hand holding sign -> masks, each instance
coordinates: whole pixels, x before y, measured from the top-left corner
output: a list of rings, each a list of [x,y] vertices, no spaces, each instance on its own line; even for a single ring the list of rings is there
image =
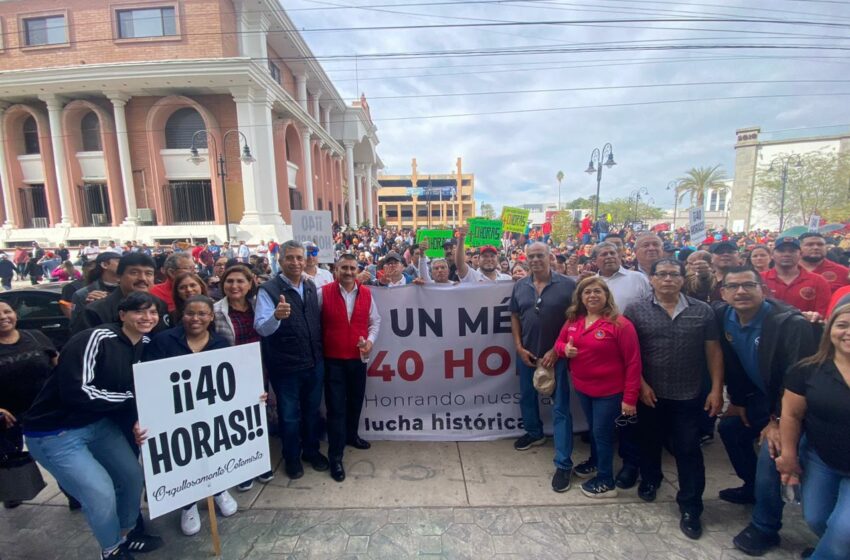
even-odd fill
[[[277,320],[287,319],[291,313],[291,306],[286,301],[285,297],[282,294],[279,298],[279,302],[275,309],[274,316]]]

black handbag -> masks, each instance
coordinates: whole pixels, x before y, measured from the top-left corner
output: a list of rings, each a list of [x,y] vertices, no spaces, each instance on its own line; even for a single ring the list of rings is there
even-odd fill
[[[15,501],[24,501],[34,499],[46,485],[35,461],[27,451],[17,451],[0,458],[0,501],[4,502]]]

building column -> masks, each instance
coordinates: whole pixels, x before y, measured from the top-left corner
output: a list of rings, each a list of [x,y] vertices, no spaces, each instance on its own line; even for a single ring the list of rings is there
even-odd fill
[[[133,177],[127,125],[126,120],[125,107],[130,98],[128,94],[118,93],[109,93],[108,97],[112,104],[115,123],[115,128],[125,204],[126,215],[123,225],[135,225],[137,221],[137,207]]]
[[[308,111],[307,102],[307,78],[306,74],[295,74],[296,90],[296,99],[302,109],[306,112]]]
[[[349,221],[356,221],[356,208],[355,191],[356,187],[354,171],[353,150],[354,144],[350,142],[344,142],[345,151],[345,155],[347,170],[348,199],[349,213]],[[354,227],[356,229],[356,223]]]
[[[331,120],[331,107],[325,107],[322,109],[323,113],[323,119],[324,127],[327,132],[330,132]]]
[[[355,195],[356,225],[359,226],[363,220],[363,214],[362,210],[363,208],[362,185],[362,172],[358,172],[355,176]]]
[[[241,162],[241,168],[244,212],[240,223],[244,225],[283,225],[283,220],[279,212],[276,184],[276,176],[273,146],[273,126],[271,114],[272,103],[262,94],[255,97],[254,91],[231,91],[236,105],[238,129],[244,134],[255,161],[251,163]],[[218,148],[224,153],[225,147],[223,142]],[[226,197],[226,183],[223,187]],[[229,217],[232,223],[234,217]]]
[[[365,213],[370,224],[374,227],[376,223],[375,216],[373,209],[372,182],[372,165],[366,165],[366,182],[364,195],[366,199],[366,211]]]
[[[70,226],[72,222],[71,217],[71,189],[69,182],[66,160],[61,116],[63,107],[63,103],[58,96],[44,96],[40,98],[46,103],[48,111],[51,136],[51,140],[60,206],[60,224],[55,225]]]
[[[320,98],[322,94],[322,90],[320,89],[313,93],[312,104],[312,114],[317,123],[321,124]]]
[[[4,103],[0,103],[0,183],[2,183],[2,195],[5,213],[5,220],[4,227],[11,228],[15,228],[15,211],[13,203],[13,191],[7,165],[4,123],[4,114],[8,106]]]
[[[305,186],[307,198],[307,210],[311,211],[315,209],[315,204],[313,184],[313,174],[311,137],[312,131],[307,127],[302,133],[302,151],[304,156],[303,161],[305,168]]]

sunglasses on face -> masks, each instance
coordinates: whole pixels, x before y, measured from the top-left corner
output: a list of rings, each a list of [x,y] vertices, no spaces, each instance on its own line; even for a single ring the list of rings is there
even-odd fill
[[[316,249],[309,249],[306,251],[306,255],[309,256],[314,257],[318,256],[319,251],[317,247]]]

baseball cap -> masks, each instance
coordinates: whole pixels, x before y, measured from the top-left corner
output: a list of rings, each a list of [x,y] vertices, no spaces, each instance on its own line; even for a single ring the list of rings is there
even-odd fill
[[[730,241],[721,241],[713,243],[710,247],[709,250],[713,255],[721,251],[728,252],[737,252],[737,246],[734,242]]]
[[[798,249],[800,249],[801,245],[799,239],[796,237],[787,236],[778,238],[775,242],[775,248],[779,249],[778,248],[783,245],[792,245]]]
[[[480,255],[486,252],[491,252],[497,255],[499,251],[494,246],[490,245],[486,245],[479,248]]]
[[[402,262],[402,260],[400,256],[397,252],[393,251],[391,251],[387,253],[383,259],[384,264],[385,263],[391,260],[394,260],[400,263]]]
[[[453,240],[448,240],[443,243],[443,248],[453,247],[455,245],[455,241],[452,239]]]

